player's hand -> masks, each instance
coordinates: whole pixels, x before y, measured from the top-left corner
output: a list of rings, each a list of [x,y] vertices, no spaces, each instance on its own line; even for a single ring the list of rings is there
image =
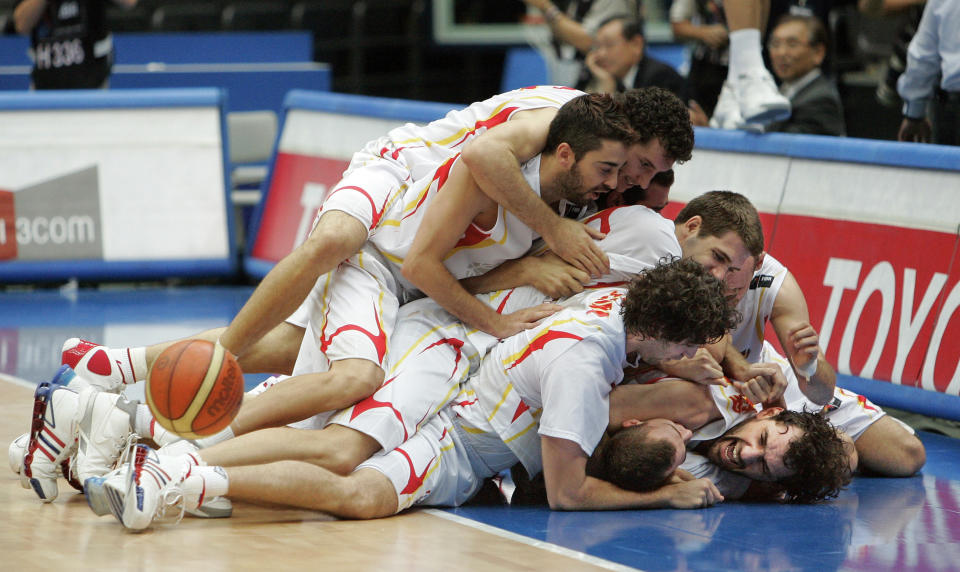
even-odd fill
[[[726,381],[721,366],[707,349],[700,347],[693,357],[661,361],[657,366],[666,373],[670,375],[705,385],[724,385]]]
[[[524,330],[533,328],[539,324],[541,320],[553,314],[562,309],[560,305],[549,303],[545,303],[533,307],[520,310],[510,314],[503,315],[499,327],[493,332],[488,332],[500,339],[503,339]]]
[[[564,260],[595,278],[605,275],[609,272],[609,261],[607,256],[594,241],[604,238],[605,234],[579,222],[568,219],[560,219],[547,236],[543,237],[550,249]]]
[[[667,500],[669,507],[679,509],[687,509],[706,508],[724,500],[723,496],[711,480],[702,478],[665,486],[663,490],[667,495]]]
[[[796,370],[801,373],[808,368],[812,368],[815,373],[816,364],[820,353],[819,342],[819,336],[815,329],[808,323],[802,323],[790,329],[787,335],[787,342],[789,346],[786,351],[791,358]],[[812,377],[809,375],[804,375],[804,377]]]
[[[569,296],[583,291],[584,287],[590,280],[590,276],[585,272],[569,264],[559,257],[551,252],[547,252],[539,256],[529,256],[521,259],[523,282],[528,285],[532,286],[542,293],[552,298],[559,298]]]
[[[766,407],[773,406],[781,406],[783,394],[787,386],[787,381],[782,371],[778,365],[773,363],[754,363],[746,370],[747,376],[745,381],[731,381],[736,390],[752,402],[762,404]]]

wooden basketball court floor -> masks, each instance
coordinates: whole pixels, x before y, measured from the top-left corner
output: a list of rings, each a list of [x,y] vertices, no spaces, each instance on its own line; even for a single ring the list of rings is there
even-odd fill
[[[929,459],[921,475],[907,479],[858,478],[834,501],[812,506],[780,506],[728,503],[697,511],[552,512],[545,508],[478,506],[439,510],[417,510],[395,517],[366,522],[340,521],[319,513],[237,504],[231,519],[205,521],[186,517],[178,524],[162,524],[143,534],[126,533],[111,516],[95,517],[80,494],[61,481],[61,496],[46,506],[8,470],[0,470],[0,570],[294,570],[580,570],[625,569],[691,571],[849,570],[864,571],[891,570],[960,571],[960,440],[921,431]],[[100,290],[68,289],[0,292],[0,442],[6,444],[27,429],[34,385],[52,376],[58,365],[60,344],[68,337],[78,336],[112,345],[138,345],[181,336],[229,322],[252,290],[234,287],[147,288],[135,289],[116,287]],[[248,376],[248,387],[263,377]]]

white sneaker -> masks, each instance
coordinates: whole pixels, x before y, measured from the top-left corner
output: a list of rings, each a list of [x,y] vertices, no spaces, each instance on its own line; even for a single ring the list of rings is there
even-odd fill
[[[14,439],[10,444],[8,448],[8,456],[10,467],[14,474],[20,475],[23,464],[23,460],[30,438],[30,432],[21,435]]]
[[[789,100],[780,93],[772,76],[766,68],[762,68],[741,73],[733,80],[733,88],[740,107],[740,114],[743,119],[743,123],[757,123],[766,124],[788,118],[791,112]]]
[[[58,495],[57,479],[63,474],[70,475],[70,459],[77,449],[78,423],[90,393],[81,394],[66,387],[76,375],[69,366],[62,366],[51,381],[40,383],[35,392],[33,413],[30,432],[19,468],[20,480],[23,488],[32,488],[43,502],[52,502]],[[7,452],[11,454],[18,441],[16,439]],[[11,459],[11,469],[15,465]]]
[[[129,464],[124,464],[100,477],[92,477],[85,480],[82,488],[88,504],[97,517],[112,513],[118,520],[122,518],[123,500],[129,473]]]
[[[182,513],[198,511],[205,503],[206,484],[204,478],[194,474],[196,466],[188,455],[172,456],[162,455],[144,445],[137,445],[135,451],[129,462],[129,471],[120,520],[125,527],[132,530],[145,530],[153,521],[162,519],[168,507],[179,505]],[[226,478],[219,467],[214,467],[214,471]],[[230,516],[221,512],[218,516]]]
[[[119,395],[100,391],[94,386],[80,394],[90,393],[79,426],[79,437],[75,468],[80,481],[85,483],[87,479],[102,476],[114,469],[121,454],[138,437],[133,430],[133,425],[136,414],[136,404],[128,401]]]
[[[219,497],[204,498],[202,503],[195,508],[188,506],[184,507],[186,513],[199,518],[226,518],[232,516],[232,503],[228,498],[217,496]],[[164,446],[157,450],[157,454],[172,456],[187,455],[192,464],[198,466],[206,466],[198,454],[199,448],[193,441],[183,439]]]
[[[72,367],[77,373],[91,384],[107,392],[118,393],[123,390],[125,384],[132,384],[136,382],[129,352],[123,349],[113,349],[77,338],[70,338],[62,345],[61,363]]]
[[[716,129],[737,129],[744,122],[740,113],[740,105],[737,99],[735,91],[730,82],[726,81],[723,85],[712,117],[709,122],[709,126]]]

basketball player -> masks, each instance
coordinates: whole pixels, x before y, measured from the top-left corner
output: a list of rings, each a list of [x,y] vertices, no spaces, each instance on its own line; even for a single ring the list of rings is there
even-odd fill
[[[423,286],[462,319],[466,312],[479,312],[482,316],[466,316],[468,322],[501,337],[516,328],[526,327],[549,311],[549,307],[525,310],[519,314],[504,316],[474,302],[454,283],[448,269],[440,266],[441,249],[459,246],[444,262],[464,276],[484,270],[519,253],[479,254],[480,248],[502,238],[503,227],[492,220],[519,221],[501,210],[484,192],[494,177],[474,167],[478,154],[497,162],[503,158],[497,149],[508,149],[533,159],[523,164],[529,179],[540,157],[546,159],[539,167],[557,182],[573,183],[592,172],[591,181],[579,196],[587,199],[615,186],[615,165],[600,160],[588,171],[585,157],[572,158],[570,153],[533,154],[547,139],[539,118],[556,110],[528,110],[479,136],[465,147],[463,155],[449,161],[408,189],[387,214],[369,213],[369,201],[352,199],[350,185],[338,186],[323,207],[321,220],[307,245],[299,248],[273,269],[221,339],[226,348],[236,351],[246,371],[289,371],[291,339],[303,334],[308,312],[297,313],[296,324],[282,326],[264,339],[263,351],[246,352],[250,341],[259,339],[263,324],[271,321],[254,316],[275,316],[300,297],[298,285],[280,286],[275,278],[289,272],[297,273],[297,284],[307,276],[317,292],[306,304],[321,311],[298,359],[303,366],[294,373],[309,375],[296,390],[298,400],[310,414],[352,403],[374,391],[383,380],[383,362],[399,294],[418,294],[411,286]],[[678,100],[654,89],[626,95],[634,125],[644,113],[653,127],[641,134],[641,143],[632,146],[627,164],[637,163],[635,182],[646,183],[654,173],[690,156],[693,132]],[[284,424],[289,420],[271,417],[278,404],[290,401],[287,394],[255,408],[244,406],[233,430],[241,433],[255,427]],[[81,369],[100,348],[75,340],[68,342],[63,361]],[[544,96],[539,89],[511,92],[514,98],[555,101],[558,93],[569,94],[569,90],[554,88]],[[129,358],[119,354],[118,360],[136,366],[127,379],[141,379],[146,375],[146,353]],[[315,269],[326,269],[354,251],[365,239],[369,243],[362,255],[355,255],[317,283]],[[460,185],[471,189],[463,194],[435,191],[442,185]],[[370,300],[361,302],[356,298],[360,278],[366,281]],[[313,250],[328,261],[318,265],[302,263]],[[481,223],[464,234],[452,220]],[[512,179],[510,168],[496,168],[500,184]],[[354,216],[377,221],[369,235]],[[565,128],[581,137],[596,130],[569,125]],[[110,382],[120,378],[112,364],[104,377]],[[243,346],[234,346],[237,331],[245,332]],[[347,243],[350,236],[357,239],[333,257],[329,254]],[[347,221],[343,227],[326,223],[322,219]],[[339,296],[345,282],[351,283],[348,296]],[[428,196],[431,204],[418,207],[420,196]],[[587,269],[591,275],[604,270],[599,265]],[[533,232],[524,226],[521,234],[532,238]],[[560,147],[556,137],[551,137],[551,149]],[[551,191],[551,202],[557,203],[561,197]],[[262,357],[258,368],[246,365]],[[414,238],[409,225],[420,225]],[[610,101],[584,95],[587,101]],[[492,227],[495,235],[488,237],[483,234]],[[399,232],[393,222],[404,220]],[[557,228],[566,228],[569,221],[558,223]],[[267,302],[279,297],[278,305]],[[385,290],[393,295],[379,297]],[[504,320],[513,324],[503,329]],[[471,212],[484,215],[468,217]]]
[[[396,311],[403,298],[414,293],[415,287],[400,274],[409,250],[414,259],[421,243],[436,249],[437,256],[446,256],[447,267],[433,270],[433,275],[457,273],[464,277],[525,253],[537,235],[483,192],[459,155],[453,155],[420,181],[401,181],[396,193],[374,196],[371,183],[380,179],[388,161],[358,170],[333,191],[321,210],[321,218],[351,219],[336,239],[322,243],[326,253],[350,242],[358,252],[318,279],[312,278],[313,291],[296,318],[307,330],[295,374],[287,383],[244,406],[234,422],[244,431],[247,427],[281,425],[354,403],[373,392],[382,382],[388,339],[395,325]],[[637,140],[622,112],[621,104],[609,97],[585,95],[570,99],[554,114],[544,138],[530,137],[547,146],[522,166],[522,179],[547,203],[590,201],[617,184],[617,173],[625,161],[626,148]],[[531,324],[555,310],[545,304],[506,316],[516,324]],[[30,478],[40,445],[41,427],[33,428],[22,473]],[[291,290],[271,291],[280,285],[268,275],[244,309],[257,306],[258,292],[268,291],[267,297],[287,296]],[[645,143],[656,164],[671,165],[657,138]],[[92,360],[99,353],[81,343],[67,352],[71,358]],[[422,225],[437,230],[431,241],[415,236]],[[37,397],[35,408],[43,418],[50,400]],[[80,406],[62,419],[88,419]],[[233,323],[244,322],[249,313],[242,310]],[[450,221],[452,206],[463,226]],[[79,427],[79,435],[88,436],[93,427]],[[469,297],[471,301],[500,318],[499,314]],[[525,130],[508,122],[501,127]],[[368,234],[357,221],[376,231]],[[69,452],[68,439],[59,449]],[[427,126],[425,135],[437,135]],[[445,227],[435,218],[447,218]],[[297,251],[285,260],[297,260]],[[275,270],[291,266],[281,262]],[[295,411],[283,412],[295,404]],[[270,273],[282,276],[285,270]],[[105,363],[113,370],[113,360]],[[321,223],[317,229],[330,227]],[[80,403],[90,405],[93,399]]]
[[[346,477],[311,464],[293,462],[227,468],[192,466],[204,453],[171,457],[141,448],[131,461],[123,508],[114,513],[129,529],[145,529],[175,489],[190,506],[201,504],[203,494],[290,504],[353,518],[373,518],[391,515],[414,504],[459,505],[477,491],[483,479],[519,460],[532,469],[544,468],[551,507],[564,510],[656,506],[694,507],[718,501],[713,485],[706,481],[693,481],[661,488],[657,493],[632,493],[585,475],[587,458],[606,428],[607,394],[623,377],[623,366],[629,354],[654,361],[692,353],[697,346],[724,335],[735,319],[721,283],[693,261],[683,260],[649,269],[628,290],[613,288],[591,290],[568,300],[564,309],[538,327],[517,334],[497,345],[483,360],[478,374],[467,379],[440,411],[417,424],[417,430],[398,447],[371,458]],[[378,434],[376,421],[367,427],[359,416],[341,420],[349,430]],[[255,441],[257,433],[236,440]]]
[[[835,386],[836,373],[819,348],[819,336],[810,323],[805,297],[796,280],[789,270],[771,255],[765,254],[738,306],[744,319],[733,334],[733,343],[728,350],[725,362],[730,364],[732,374],[745,361],[779,362],[786,361],[762,336],[763,326],[770,322],[793,365],[787,364],[783,370],[791,369],[799,380],[799,384],[789,384],[785,397],[789,408],[795,410],[822,410],[830,421],[845,431],[855,442],[861,470],[885,476],[904,477],[915,474],[925,464],[925,449],[912,429],[890,416],[863,396]],[[825,399],[812,399],[809,390],[802,391],[811,386],[822,387]]]
[[[644,207],[626,207],[609,210],[588,219],[588,224],[608,235],[599,242],[617,264],[612,272],[599,280],[601,284],[624,283],[636,272],[652,265],[662,257],[682,255],[698,262],[718,279],[737,274],[740,266],[763,251],[763,237],[757,212],[746,198],[735,193],[719,191],[708,193],[689,202],[672,224]],[[105,410],[89,420],[96,425],[98,438],[118,445],[111,448],[115,454],[133,430],[160,443],[165,442],[164,432],[152,420],[145,406],[141,405],[133,416],[126,412]],[[452,357],[442,358],[433,356],[450,355],[449,347],[441,345],[432,349],[427,363],[437,375],[421,375],[427,388],[416,392],[421,396],[427,395],[429,387],[442,388],[445,380],[459,381],[452,373],[456,365]],[[490,306],[508,312],[518,308],[533,306],[546,299],[542,294],[530,287],[526,296],[513,292],[496,292],[479,298]],[[479,346],[471,353],[467,347],[459,349],[457,355],[481,355],[487,346]],[[60,420],[73,417],[68,411],[57,411],[55,399],[50,415],[56,412]],[[199,441],[205,446],[224,440],[223,436]],[[463,333],[459,331],[439,338],[465,339]],[[102,463],[98,476],[111,469],[112,463]],[[316,457],[315,447],[306,442],[303,449]],[[284,438],[290,448],[301,434]],[[393,363],[405,359],[408,352],[401,352],[392,359]],[[456,321],[449,315],[440,320],[438,324]],[[75,437],[66,432],[59,437],[65,441]],[[259,452],[270,449],[263,447],[249,450]],[[88,374],[81,369],[80,376],[85,378]],[[108,414],[112,420],[100,419]],[[309,416],[290,419],[298,421]],[[57,431],[67,431],[66,425]],[[247,400],[253,402],[263,397]]]

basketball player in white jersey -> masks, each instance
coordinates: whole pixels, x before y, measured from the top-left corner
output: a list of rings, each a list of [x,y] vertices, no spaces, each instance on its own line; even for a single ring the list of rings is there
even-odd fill
[[[354,518],[372,518],[391,515],[414,504],[457,505],[468,499],[479,487],[483,479],[519,460],[533,468],[545,468],[551,507],[562,509],[624,508],[650,506],[692,507],[715,503],[714,486],[703,480],[664,487],[656,493],[633,493],[586,476],[586,459],[606,428],[607,394],[622,378],[627,354],[656,361],[691,353],[699,343],[722,336],[735,319],[721,283],[692,261],[678,261],[649,270],[626,291],[620,288],[593,289],[568,301],[568,307],[533,329],[518,334],[499,344],[484,358],[478,375],[465,381],[450,404],[417,425],[417,430],[396,448],[371,458],[346,477],[312,464],[293,461],[231,468],[194,465],[206,453],[169,457],[141,447],[130,464],[123,508],[113,512],[129,529],[145,529],[175,489],[190,507],[201,504],[203,495],[223,495],[301,506]],[[354,430],[363,431],[353,418],[344,420]],[[251,443],[258,435],[250,434],[245,439]]]
[[[793,363],[783,367],[795,371],[799,384],[788,384],[785,397],[788,408],[795,410],[822,410],[828,419],[847,433],[855,442],[861,469],[884,476],[903,477],[915,474],[925,464],[925,449],[911,428],[891,417],[865,397],[835,386],[835,372],[819,348],[819,336],[810,324],[805,298],[796,280],[786,267],[769,254],[765,254],[761,266],[754,274],[749,287],[737,306],[744,319],[732,335],[732,343],[725,361],[735,368],[742,355],[747,361],[774,362],[786,361],[762,336],[769,321]],[[824,387],[827,399],[811,399],[810,386]]]

